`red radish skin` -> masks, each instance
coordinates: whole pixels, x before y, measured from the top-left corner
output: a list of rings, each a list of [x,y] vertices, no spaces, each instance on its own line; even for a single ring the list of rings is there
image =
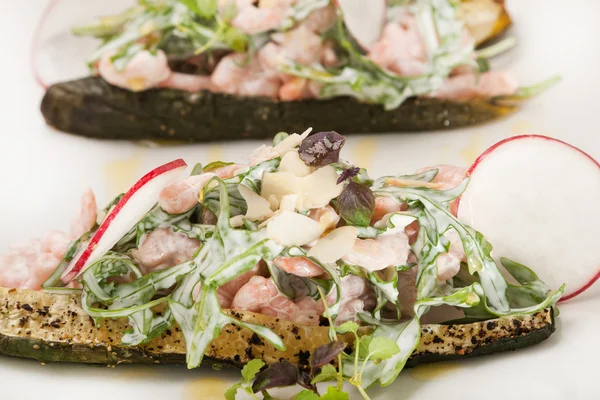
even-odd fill
[[[179,169],[183,171],[187,165],[183,159],[178,159],[156,168],[145,175],[134,184],[126,193],[104,220],[90,241],[86,248],[67,271],[63,275],[60,280],[64,283],[67,284],[77,277],[84,270],[89,259],[93,252],[97,247],[109,227],[125,206],[138,191],[147,184],[156,178],[168,172],[176,172],[175,170]],[[155,200],[158,201],[158,192]],[[143,213],[147,212],[149,210],[144,210]]]
[[[600,169],[600,163],[587,153],[576,147],[566,142],[557,139],[542,135],[532,134],[527,134],[523,135],[518,135],[506,138],[493,145],[486,150],[478,157],[467,171],[464,178],[469,178],[479,163],[497,148],[502,145],[513,140],[531,138],[539,138],[557,142],[565,145],[579,152],[584,155],[597,165]],[[455,200],[455,210],[452,214],[457,215],[459,210],[461,197],[460,197]],[[585,287],[579,290],[583,291],[597,280],[600,276],[600,270],[597,276]],[[564,301],[580,293],[578,292],[568,296],[564,296],[560,301]]]
[[[580,152],[581,154],[585,156],[594,163],[600,168],[600,163],[591,156],[582,150],[566,142],[550,137],[542,135],[532,134],[526,134],[524,135],[519,135],[506,138],[495,144],[486,150],[477,158],[473,164],[468,170],[466,174],[466,178],[470,176],[478,164],[492,152],[497,148],[505,143],[520,139],[533,138],[543,139],[560,143]]]
[[[42,79],[41,75],[38,70],[37,65],[37,51],[39,47],[40,36],[43,29],[44,25],[53,9],[57,5],[60,0],[50,0],[43,11],[40,20],[35,29],[33,42],[31,46],[30,60],[30,64],[33,75],[36,82],[44,89],[48,89],[48,84]]]
[[[479,165],[488,157],[492,154],[500,147],[508,143],[518,140],[528,139],[545,140],[564,145],[586,157],[590,161],[598,168],[600,169],[600,163],[586,152],[566,142],[553,138],[541,135],[531,134],[520,135],[507,138],[493,145],[481,154],[467,171],[466,177],[470,178],[476,170]],[[586,283],[574,290],[571,290],[567,284],[567,293],[559,300],[562,302],[572,299],[589,289],[600,277],[600,263],[597,268],[598,270]],[[460,213],[460,204],[462,196],[457,199],[457,209]],[[535,265],[530,266],[535,270],[536,269]]]

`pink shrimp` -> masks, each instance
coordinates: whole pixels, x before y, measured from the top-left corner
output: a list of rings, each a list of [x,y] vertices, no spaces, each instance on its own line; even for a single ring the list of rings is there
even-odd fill
[[[323,50],[325,47],[320,36],[301,24],[296,28],[284,33],[277,33],[272,35],[273,42],[267,43],[258,53],[258,59],[263,70],[268,76],[281,82],[285,82],[297,79],[290,75],[280,72],[279,68],[290,60],[302,65],[309,65],[320,61]],[[285,89],[283,94],[287,96],[293,87],[293,98],[297,99],[300,94],[313,97],[314,93],[310,86],[306,88],[292,86]]]
[[[378,42],[371,46],[368,56],[375,63],[380,66],[388,69],[400,75],[407,76],[413,76],[421,74],[424,72],[427,59],[427,51],[414,17],[409,15],[405,15],[401,23],[396,21],[388,23],[385,27],[381,37]]]
[[[371,225],[372,225],[381,220],[382,220],[385,215],[406,210],[407,205],[399,202],[392,197],[384,196],[380,197],[375,197],[375,205],[374,212],[371,219]]]
[[[304,25],[301,25],[296,28],[284,33],[277,33],[272,35],[273,41],[279,46],[280,56],[290,59],[302,65],[310,65],[320,60],[323,44],[320,36],[312,31]]]
[[[233,177],[237,171],[245,166],[238,164],[233,164],[227,165],[216,169],[212,172],[222,179],[227,179]]]
[[[190,239],[184,234],[179,232],[175,232],[170,228],[159,228],[146,235],[142,240],[138,249],[132,250],[132,256],[144,274],[170,267],[192,259],[195,253],[202,243],[195,239]]]
[[[340,61],[336,53],[335,48],[335,42],[331,41],[325,41],[323,44],[323,49],[321,57],[321,63],[326,67],[337,67]]]
[[[308,217],[318,222],[323,227],[324,231],[328,231],[335,228],[341,219],[332,206],[328,205],[321,208],[311,209],[308,214]]]
[[[443,190],[451,189],[459,185],[464,180],[467,171],[466,168],[449,165],[437,165],[435,166],[422,168],[416,172],[417,174],[434,169],[438,169],[438,172],[432,182],[443,184],[441,188]],[[454,200],[449,205],[451,213],[457,216],[457,208],[458,204],[456,200]]]
[[[481,74],[472,73],[456,75],[445,80],[442,85],[432,96],[442,99],[461,100],[467,100],[479,98],[488,98],[497,96],[512,95],[518,88],[518,80],[511,74],[504,71],[489,71]]]
[[[168,65],[167,57],[162,50],[158,50],[154,55],[147,51],[142,51],[138,53],[130,60],[122,71],[118,71],[115,67],[111,59],[114,55],[114,52],[108,52],[104,54],[100,60],[98,68],[99,73],[102,78],[111,84],[120,87],[133,91],[143,91],[155,87],[170,77],[171,71]]]
[[[256,57],[251,57],[248,61],[246,54],[235,53],[224,57],[217,66],[211,77],[212,82],[218,90],[226,93],[247,96],[265,96],[274,98],[278,96],[281,84],[279,80],[271,74],[265,73],[261,64]]]
[[[81,200],[81,207],[76,215],[72,220],[70,229],[72,238],[79,238],[85,233],[91,230],[97,222],[97,204],[93,192],[89,188],[85,190]]]
[[[236,310],[246,310],[260,313],[282,319],[309,325],[318,325],[319,321],[319,317],[321,313],[317,302],[303,299],[299,299],[298,305],[280,293],[272,278],[265,278],[261,276],[253,276],[236,294],[232,303],[232,308]]]
[[[17,253],[12,252],[8,254],[0,256],[0,287],[14,288],[35,289],[28,284],[30,273],[30,264],[28,263],[26,258]]]
[[[231,306],[233,309],[240,310],[246,310],[254,312],[260,312],[263,306],[267,304],[274,298],[280,295],[277,287],[272,279],[266,278],[259,276],[253,276],[246,284],[241,287],[234,297]]]
[[[372,309],[376,304],[376,299],[375,294],[368,281],[361,277],[353,275],[348,275],[341,278],[341,292],[342,298],[338,315],[336,319],[336,324],[338,325],[349,320],[358,321],[357,313]],[[332,289],[326,296],[326,302],[330,305],[336,303],[337,294],[336,290]]]
[[[314,97],[312,92],[309,86],[309,81],[305,79],[296,77],[291,79],[282,85],[279,91],[279,97],[281,100],[288,101],[297,100]]]
[[[58,265],[66,252],[69,243],[67,235],[59,232],[51,232],[44,237],[43,240],[37,239],[30,240],[29,242],[19,246],[12,246],[9,250],[8,254],[0,257],[0,286],[36,290],[40,290],[43,282],[46,281]]]
[[[237,277],[232,280],[221,286],[217,289],[217,293],[219,300],[219,302],[222,308],[231,308],[233,300],[236,294],[245,284],[249,282],[252,277],[264,274],[264,270],[265,268],[262,263],[259,263],[249,271]]]
[[[216,174],[211,172],[191,176],[183,180],[178,181],[164,188],[159,195],[159,204],[163,210],[170,214],[180,214],[188,211],[198,204],[198,199],[199,193],[203,188]]]
[[[341,259],[347,263],[353,265],[358,265],[368,271],[375,271],[382,270],[388,267],[404,265],[406,263],[410,250],[408,242],[408,236],[404,231],[389,235],[381,235],[374,239],[356,239],[352,250]]]
[[[316,10],[309,15],[301,24],[312,31],[320,34],[326,31],[330,28],[336,23],[337,19],[336,7],[332,3],[327,6]]]
[[[215,88],[211,80],[210,76],[204,76],[172,72],[168,78],[158,84],[157,87],[181,90],[191,92],[197,92],[203,90],[215,91]]]
[[[42,237],[41,242],[41,246],[40,251],[43,253],[47,253],[51,255],[55,258],[61,260],[65,255],[69,245],[71,241],[71,237],[63,232],[55,231],[50,231]]]
[[[445,281],[453,278],[457,274],[460,269],[461,262],[465,260],[465,254],[461,239],[457,232],[453,229],[446,232],[445,235],[450,241],[450,245],[448,253],[440,254],[437,259],[438,279],[441,281]]]
[[[257,7],[252,0],[236,0],[236,4],[239,11],[231,23],[235,27],[245,33],[252,35],[272,30],[280,26],[285,16],[287,4],[282,4],[278,1],[261,1]]]
[[[23,244],[10,246],[8,255],[0,256],[0,286],[37,290],[41,289],[42,283],[47,280],[63,258],[72,239],[78,238],[93,228],[96,223],[96,204],[94,196],[91,190],[87,189],[82,197],[80,209],[71,224],[71,234],[55,231],[48,232],[40,239],[33,239]]]
[[[322,268],[308,258],[300,256],[296,257],[285,257],[281,256],[274,259],[274,264],[282,270],[291,274],[301,277],[316,277],[322,275],[324,271]]]

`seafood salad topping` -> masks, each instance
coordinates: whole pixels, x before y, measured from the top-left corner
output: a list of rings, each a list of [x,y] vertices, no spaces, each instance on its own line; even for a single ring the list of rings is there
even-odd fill
[[[512,37],[481,50],[475,49],[479,34],[460,18],[464,11],[458,1],[445,0],[374,1],[367,12],[330,0],[146,0],[120,14],[101,18],[93,24],[74,28],[75,34],[93,36],[103,41],[88,61],[91,69],[109,83],[133,91],[141,91],[153,88],[170,88],[193,92],[205,90],[243,96],[261,96],[284,100],[352,96],[363,102],[381,104],[387,109],[398,108],[408,97],[427,96],[455,100],[488,99],[498,97],[528,97],[532,91],[520,87],[517,79],[508,71],[490,70],[488,59],[515,45]],[[492,16],[497,4],[489,1]],[[360,30],[369,29],[367,37]]]
[[[287,345],[267,327],[241,321],[229,310],[245,310],[308,326],[329,326],[331,343],[325,350],[321,380],[347,380],[362,391],[377,382],[385,386],[393,382],[420,341],[422,318],[432,309],[445,306],[460,308],[465,319],[476,321],[511,315],[534,314],[557,303],[565,287],[552,292],[529,268],[504,258],[501,263],[518,284],[509,283],[490,254],[492,247],[483,235],[455,217],[455,202],[468,185],[464,169],[443,165],[425,168],[413,174],[370,178],[367,171],[339,158],[346,139],[334,131],[310,134],[310,129],[302,134],[277,134],[271,146],[262,145],[250,155],[246,164],[217,162],[204,166],[196,165],[189,176],[161,186],[153,195],[143,194],[149,207],[133,220],[124,202],[138,202],[143,189],[117,197],[103,210],[97,210],[93,193],[86,192],[70,233],[52,232],[25,245],[12,247],[0,260],[0,286],[66,293],[80,293],[84,310],[95,320],[127,318],[131,328],[122,338],[123,344],[133,346],[148,342],[177,323],[185,335],[188,368],[198,368],[208,347],[225,325],[233,324],[249,329],[281,350]],[[346,353],[336,334],[355,334],[359,345],[351,355]],[[246,374],[254,376],[264,364],[258,359],[247,365]],[[289,363],[278,363],[276,373],[285,374]],[[89,251],[103,248],[110,241],[109,250],[90,256]],[[233,391],[246,388],[242,381]],[[328,364],[335,359],[339,369]],[[119,237],[108,238],[120,229]]]

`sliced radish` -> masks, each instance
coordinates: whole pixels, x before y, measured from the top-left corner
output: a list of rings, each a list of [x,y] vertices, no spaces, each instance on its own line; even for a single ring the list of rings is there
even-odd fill
[[[591,286],[600,276],[600,247],[597,240],[600,235],[600,164],[587,154],[573,146],[549,137],[534,135],[527,135],[508,138],[491,147],[478,158],[467,173],[470,182],[459,203],[457,216],[485,235],[494,246],[493,257],[505,257],[531,267],[552,289],[556,289],[563,283],[568,284],[562,301],[573,298]]]
[[[145,175],[135,183],[115,206],[102,223],[86,247],[77,258],[72,261],[69,268],[63,273],[61,280],[65,283],[69,283],[85,270],[89,266],[97,261],[107,252],[157,203],[159,194],[164,187],[174,182],[186,168],[187,164],[181,159],[177,159],[153,170]]]
[[[344,23],[351,34],[360,46],[366,49],[370,48],[381,36],[386,20],[387,4],[386,0],[369,0],[368,3],[363,0],[337,0],[338,5],[342,11]]]

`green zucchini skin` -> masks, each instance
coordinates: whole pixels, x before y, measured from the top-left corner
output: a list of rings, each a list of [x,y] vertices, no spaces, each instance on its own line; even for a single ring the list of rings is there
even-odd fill
[[[346,133],[407,132],[457,128],[482,123],[506,115],[515,110],[514,106],[501,105],[485,100],[455,102],[429,98],[410,99],[395,110],[385,111],[381,105],[363,104],[352,98],[344,97],[322,100],[311,99],[285,102],[263,97],[242,97],[205,91],[194,93],[170,89],[154,89],[142,92],[133,92],[110,85],[99,77],[87,77],[50,86],[42,99],[41,110],[47,123],[59,130],[87,137],[105,139],[146,140],[158,139],[191,142],[267,138],[280,131],[293,132],[303,132],[310,124],[316,131],[333,130]]]
[[[113,365],[121,363],[146,364],[185,364],[185,346],[182,334],[176,326],[148,344],[135,347],[120,346],[120,338],[128,326],[125,320],[107,320],[97,327],[79,306],[79,298],[75,295],[52,295],[45,292],[0,288],[0,355],[34,359],[44,363],[61,362]],[[419,346],[407,363],[408,368],[425,363],[465,358],[518,349],[536,344],[548,338],[555,331],[555,320],[551,309],[546,309],[534,315],[501,318],[467,324],[441,325],[437,324],[423,325]],[[268,364],[283,359],[302,365],[315,348],[329,341],[327,327],[308,327],[247,312],[232,312],[236,318],[266,326],[272,329],[283,337],[288,349],[284,351],[277,350],[247,330],[231,326],[224,327],[219,338],[215,339],[208,350],[204,362],[226,366],[241,367],[252,358],[261,358]],[[351,345],[351,336],[344,336],[339,338]]]

